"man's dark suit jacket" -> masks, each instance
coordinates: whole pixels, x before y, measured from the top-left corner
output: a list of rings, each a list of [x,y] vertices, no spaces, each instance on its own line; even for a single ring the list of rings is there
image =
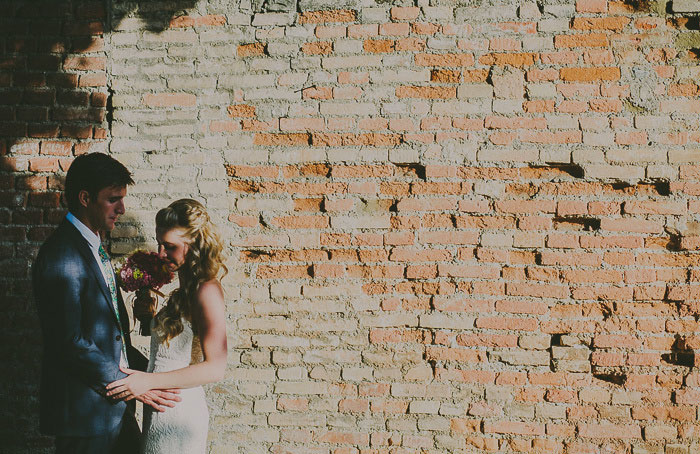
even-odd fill
[[[131,368],[143,370],[145,358],[131,347],[128,316],[119,291],[120,317],[126,339],[122,339],[107,284],[85,238],[68,220],[64,220],[42,246],[33,265],[33,284],[43,337],[43,358],[40,397],[40,425],[42,432],[65,437],[102,435],[114,431],[120,422],[128,406],[123,402],[114,402],[104,396],[105,385],[126,376],[119,368],[122,341],[127,343]]]

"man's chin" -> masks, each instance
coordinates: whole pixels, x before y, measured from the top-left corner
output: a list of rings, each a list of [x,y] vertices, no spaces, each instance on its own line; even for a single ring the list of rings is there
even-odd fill
[[[118,216],[117,218],[111,218],[107,220],[107,227],[109,230],[113,230],[118,220]]]

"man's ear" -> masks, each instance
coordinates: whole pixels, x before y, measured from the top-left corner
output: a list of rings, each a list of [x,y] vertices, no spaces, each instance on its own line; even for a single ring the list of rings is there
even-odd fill
[[[90,200],[90,196],[88,191],[84,189],[78,192],[78,200],[81,206],[83,207],[87,207]]]

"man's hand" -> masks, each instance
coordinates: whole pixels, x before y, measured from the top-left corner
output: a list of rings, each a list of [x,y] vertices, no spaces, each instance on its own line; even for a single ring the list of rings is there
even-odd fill
[[[166,410],[166,407],[170,408],[174,407],[176,402],[180,402],[181,398],[177,395],[181,392],[179,389],[171,389],[167,390],[151,390],[145,393],[135,397],[135,399],[151,407],[158,412],[162,412]]]

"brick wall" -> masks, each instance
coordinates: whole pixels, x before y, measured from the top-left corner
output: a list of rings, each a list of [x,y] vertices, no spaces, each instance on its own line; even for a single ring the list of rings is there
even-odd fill
[[[506,452],[691,454],[700,450],[698,415],[700,376],[695,368],[699,313],[700,184],[699,9],[695,2],[577,0],[509,3],[445,1],[388,2],[323,0],[202,2],[107,2],[102,10],[77,2],[49,20],[87,24],[79,29],[93,44],[45,49],[15,44],[44,20],[18,11],[1,38],[5,52],[0,60],[0,130],[3,136],[1,278],[4,318],[31,342],[17,349],[17,337],[4,330],[2,351],[17,378],[2,394],[4,427],[18,448],[35,452],[50,442],[36,433],[36,378],[37,328],[27,289],[28,261],[61,212],[56,190],[73,154],[105,148],[133,170],[138,184],[130,190],[128,215],[112,235],[112,254],[128,253],[136,244],[151,243],[154,211],[177,197],[195,196],[207,202],[230,242],[231,272],[227,279],[230,355],[226,380],[209,388],[212,453],[369,453]],[[75,39],[66,25],[53,43]]]
[[[44,452],[52,441],[38,434],[38,389],[40,369],[41,339],[31,291],[30,265],[38,247],[65,214],[60,195],[66,170],[74,156],[90,150],[107,150],[106,108],[108,99],[105,38],[107,11],[102,1],[1,1],[0,6],[0,287],[2,382],[0,389],[0,452]]]

